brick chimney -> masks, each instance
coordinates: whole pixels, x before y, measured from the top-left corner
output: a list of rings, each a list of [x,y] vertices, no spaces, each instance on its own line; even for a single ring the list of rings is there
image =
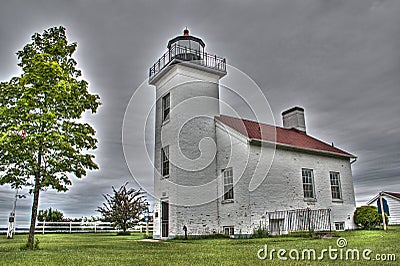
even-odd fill
[[[296,106],[294,107],[283,112],[282,111],[283,127],[289,129],[294,128],[303,132],[306,133],[306,128],[305,121],[304,110],[302,107]]]

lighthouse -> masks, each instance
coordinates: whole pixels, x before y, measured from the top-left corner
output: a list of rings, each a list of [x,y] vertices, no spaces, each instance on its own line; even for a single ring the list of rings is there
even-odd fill
[[[216,234],[224,234],[233,237],[251,237],[256,230],[267,231],[271,234],[287,234],[291,232],[309,230],[320,231],[352,229],[356,226],[352,219],[355,208],[355,200],[351,166],[356,157],[350,153],[319,140],[307,134],[304,108],[296,106],[282,113],[283,127],[220,114],[219,84],[221,79],[227,74],[226,59],[207,53],[202,39],[192,36],[186,28],[183,34],[168,41],[167,50],[149,70],[149,83],[156,88],[154,172],[154,214],[153,237],[159,239]]]
[[[204,40],[189,34],[189,30],[185,28],[183,35],[175,37],[168,42],[166,52],[149,68],[149,84],[155,86],[156,92],[155,127],[154,178],[154,238],[171,238],[185,234],[184,227],[189,233],[200,234],[207,234],[218,229],[218,191],[216,183],[217,175],[216,140],[215,117],[219,115],[219,80],[226,75],[226,59],[206,53]]]

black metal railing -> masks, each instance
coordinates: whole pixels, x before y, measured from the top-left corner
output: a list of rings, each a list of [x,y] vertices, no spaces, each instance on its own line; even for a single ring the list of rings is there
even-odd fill
[[[226,71],[226,59],[215,55],[209,54],[200,50],[196,50],[174,44],[168,51],[161,56],[159,60],[155,62],[149,70],[149,79],[151,79],[173,61],[180,62],[186,61],[219,71],[224,72]]]

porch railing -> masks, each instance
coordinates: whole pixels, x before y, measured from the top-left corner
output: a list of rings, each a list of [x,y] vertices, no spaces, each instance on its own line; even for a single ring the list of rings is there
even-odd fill
[[[308,208],[306,209],[302,209],[288,210],[271,212],[267,212],[269,224],[269,232],[272,234],[286,234],[291,232],[302,231],[332,231],[331,216],[331,209],[317,209],[313,210]]]

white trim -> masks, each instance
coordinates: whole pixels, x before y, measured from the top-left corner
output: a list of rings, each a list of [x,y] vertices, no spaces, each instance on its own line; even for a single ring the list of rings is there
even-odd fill
[[[368,205],[369,205],[379,198],[380,194],[384,195],[382,196],[387,196],[393,199],[400,201],[400,199],[396,197],[386,193],[387,192],[379,192],[378,195],[374,196],[374,198],[373,198],[366,203]]]
[[[257,139],[251,138],[250,140],[250,144],[259,142],[260,143],[264,143],[272,145],[276,145],[277,148],[287,149],[292,150],[296,150],[303,151],[315,154],[322,154],[335,157],[350,158],[356,158],[358,157],[343,154],[334,152],[320,150],[308,148],[301,147],[275,142]]]

